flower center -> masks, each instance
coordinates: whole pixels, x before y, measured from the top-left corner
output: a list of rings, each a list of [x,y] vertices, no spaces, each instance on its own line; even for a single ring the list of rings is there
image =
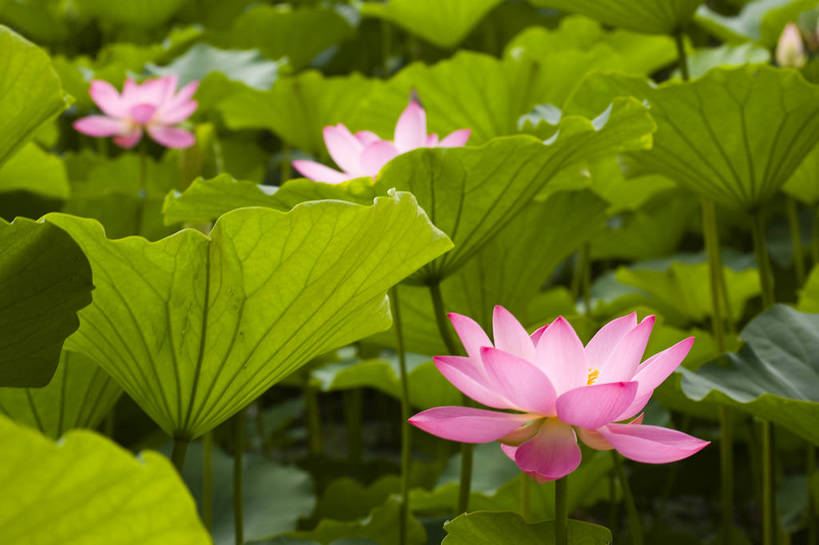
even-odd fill
[[[599,370],[595,368],[589,368],[588,370],[588,374],[587,385],[592,385],[597,379],[599,375]]]

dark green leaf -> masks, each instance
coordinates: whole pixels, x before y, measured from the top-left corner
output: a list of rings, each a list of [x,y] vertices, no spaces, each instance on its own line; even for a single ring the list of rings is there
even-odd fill
[[[517,545],[555,545],[554,523],[550,521],[533,524],[527,524],[517,513],[499,512],[476,512],[463,514],[448,522],[444,526],[448,534],[441,545],[497,545],[501,543],[513,543]],[[613,542],[611,532],[606,528],[592,523],[570,520],[568,527],[568,545],[608,545]]]

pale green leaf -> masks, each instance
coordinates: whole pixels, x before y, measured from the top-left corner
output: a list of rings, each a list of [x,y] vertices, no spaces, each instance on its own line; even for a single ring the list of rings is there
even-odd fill
[[[145,28],[161,25],[174,15],[183,6],[184,0],[130,0],[126,2],[112,2],[108,0],[76,0],[77,8],[85,15],[97,18],[102,22],[106,24],[138,27]]]
[[[610,74],[593,74],[586,80],[573,99],[574,107],[580,112],[592,111],[615,96],[629,95],[646,100],[658,125],[652,150],[629,154],[640,169],[665,175],[685,187],[729,206],[748,209],[756,207],[770,199],[790,177],[819,140],[819,87],[809,83],[796,71],[760,65],[739,68],[713,69],[701,78],[690,82],[671,82],[655,88],[648,80]]]
[[[286,213],[270,209],[244,208],[221,216],[208,237],[190,228],[154,243],[135,237],[109,241],[97,221],[57,214],[46,217],[69,232],[81,246],[91,262],[96,290],[93,304],[80,315],[82,325],[70,345],[95,361],[115,378],[138,404],[172,437],[187,439],[198,437],[238,411],[264,391],[315,356],[387,328],[390,321],[385,293],[390,287],[451,247],[451,242],[431,224],[410,194],[397,192],[368,207],[335,201],[308,202]]]
[[[0,247],[4,248],[0,262],[0,386],[39,387],[47,384],[56,370],[64,340],[78,328],[77,311],[91,302],[92,279],[89,263],[76,243],[64,232],[53,225],[19,218],[10,224],[0,219]]]
[[[197,516],[193,500],[169,460],[156,452],[144,451],[138,459],[109,440],[89,431],[71,431],[57,444],[35,431],[15,424],[0,415],[0,508],[0,523],[4,545],[185,545],[207,545],[213,543]]]
[[[799,294],[798,309],[803,312],[810,313],[819,313],[819,267],[814,267]]]
[[[783,187],[783,190],[790,195],[808,205],[815,206],[819,203],[819,176],[819,144],[807,156]]]
[[[382,18],[393,23],[441,48],[451,49],[458,45],[475,26],[491,9],[500,4],[503,0],[389,0],[385,3],[365,2],[361,7],[361,15]]]
[[[762,64],[770,62],[771,54],[768,49],[751,43],[744,43],[736,45],[726,44],[718,47],[698,49],[687,57],[690,78],[699,78],[711,69],[716,67],[735,66],[740,66],[748,64]],[[673,74],[677,77],[681,76],[678,68]]]
[[[122,393],[121,388],[98,366],[80,354],[64,351],[60,357],[60,362],[51,381],[44,388],[0,388],[0,411],[16,421],[38,429],[44,434],[53,438],[60,438],[68,429],[81,428],[96,428],[112,408]]]
[[[58,156],[47,153],[34,143],[28,143],[11,156],[0,168],[0,192],[25,191],[48,198],[65,200],[69,196],[70,189],[63,163]]]
[[[535,5],[558,9],[573,13],[578,13],[598,20],[602,23],[639,32],[658,34],[671,34],[682,29],[692,18],[697,8],[705,0],[633,0],[626,2],[619,0],[529,0]]]
[[[0,166],[4,163],[16,149],[32,136],[39,126],[65,109],[67,105],[58,75],[52,66],[49,56],[39,48],[4,26],[0,25],[0,49],[3,53],[0,62],[0,120]]]
[[[480,511],[482,512],[466,513],[444,524],[447,535],[441,545],[496,545],[500,543],[513,543],[517,545],[555,545],[554,521],[527,524],[517,513]],[[612,543],[612,534],[607,528],[592,523],[573,520],[568,521],[568,545],[608,545]]]
[[[736,42],[749,41],[758,42],[768,49],[775,46],[782,30],[787,23],[795,20],[800,13],[816,7],[816,0],[753,0],[743,6],[739,14],[735,16],[727,16],[719,14],[705,5],[701,6],[697,11],[696,18],[698,24],[725,42]]]

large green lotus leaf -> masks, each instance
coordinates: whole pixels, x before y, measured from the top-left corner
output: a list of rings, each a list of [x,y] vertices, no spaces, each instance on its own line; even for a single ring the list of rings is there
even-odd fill
[[[543,202],[532,202],[507,225],[456,273],[446,278],[440,285],[447,312],[457,312],[470,316],[487,328],[491,325],[492,308],[497,304],[505,306],[527,325],[533,325],[541,320],[554,317],[533,314],[531,302],[559,264],[584,243],[603,231],[605,203],[588,191],[555,193]],[[402,330],[408,350],[433,355],[447,353],[435,324],[432,302],[427,288],[402,284],[398,289],[402,315]],[[375,341],[388,346],[395,345],[395,331],[389,331],[376,336]]]
[[[361,7],[361,15],[381,18],[393,23],[439,47],[450,49],[458,45],[477,24],[491,9],[500,4],[503,0],[389,0],[385,3],[365,2]]]
[[[68,197],[70,189],[63,163],[58,156],[47,153],[34,143],[27,143],[9,158],[0,168],[0,193],[15,191],[26,191],[43,197],[64,200]]]
[[[59,78],[51,63],[49,56],[43,51],[6,27],[0,24],[0,49],[3,53],[3,61],[0,65],[0,166],[4,163],[17,148],[30,138],[39,126],[65,109],[67,105]]]
[[[683,28],[692,18],[697,8],[705,0],[633,0],[627,3],[620,0],[529,0],[535,5],[563,10],[568,12],[581,14],[595,19],[605,24],[644,33],[661,34],[670,34]]]
[[[341,43],[353,35],[354,30],[350,23],[337,11],[331,8],[323,7],[293,9],[287,5],[281,6],[256,5],[245,11],[236,18],[228,31],[215,37],[216,43],[242,49],[257,49],[263,55],[271,59],[286,58],[289,64],[295,71],[310,65],[317,55],[330,47]]]
[[[616,272],[616,277],[619,282],[638,288],[649,296],[646,304],[657,310],[668,319],[683,324],[690,322],[701,322],[710,317],[712,308],[709,278],[710,270],[707,263],[689,264],[674,262],[666,270],[638,267],[619,267]],[[760,293],[759,275],[755,268],[739,271],[724,267],[724,275],[732,314],[731,319],[735,324],[743,316],[746,302]]]
[[[783,187],[784,191],[793,197],[811,206],[816,206],[819,202],[819,172],[819,144],[807,156]]]
[[[400,372],[397,357],[370,359],[332,364],[313,370],[310,376],[319,381],[321,391],[336,391],[367,387],[374,388],[398,399],[401,397]],[[438,406],[461,404],[462,396],[440,373],[428,357],[408,354],[407,366],[410,402],[413,407],[420,409],[426,409]]]
[[[277,78],[281,63],[272,61],[263,57],[256,50],[230,50],[220,49],[204,43],[198,43],[181,55],[165,66],[158,66],[154,64],[149,64],[145,67],[149,74],[161,76],[174,74],[179,76],[180,85],[195,80],[204,80],[209,75],[215,72],[221,73],[229,80],[243,83],[249,87],[262,90],[270,89]],[[202,91],[197,89],[197,98]]]
[[[775,46],[782,30],[787,23],[795,20],[800,13],[816,7],[816,0],[753,0],[744,5],[737,16],[727,16],[720,14],[704,5],[699,8],[696,15],[697,23],[724,42],[741,42],[748,41],[759,42],[767,48],[771,48]]]
[[[27,387],[39,387],[47,384],[56,370],[64,340],[75,331],[79,324],[76,312],[91,302],[92,276],[88,261],[78,245],[64,231],[52,225],[20,218],[9,224],[0,219],[0,247],[4,248],[0,262],[0,386]]]
[[[296,467],[279,465],[258,454],[247,452],[243,457],[243,521],[245,541],[256,542],[272,535],[295,530],[300,517],[308,517],[313,510],[316,502],[313,490],[313,484],[309,473]],[[232,484],[234,460],[216,445],[212,452],[211,464],[213,493],[212,508],[214,516],[212,535],[215,545],[235,545]],[[201,510],[203,479],[203,450],[199,442],[190,445],[182,475]]]
[[[617,99],[595,120],[574,116],[563,117],[553,138],[544,142],[529,136],[500,137],[480,147],[420,149],[398,156],[384,167],[377,178],[376,187],[395,188],[412,192],[437,226],[449,235],[455,244],[455,249],[424,268],[413,278],[422,282],[444,278],[453,273],[495,236],[504,226],[523,210],[532,198],[561,170],[576,163],[630,148],[642,148],[649,144],[653,123],[642,104],[630,99]]]
[[[98,366],[80,354],[63,350],[56,372],[50,382],[44,388],[0,388],[0,411],[16,421],[38,429],[44,434],[53,438],[58,438],[69,429],[80,428],[96,428],[114,405],[122,393],[121,388]]]
[[[77,0],[76,5],[82,14],[97,18],[103,23],[110,25],[128,26],[143,28],[158,26],[164,23],[176,13],[184,3],[184,0],[133,0],[126,2],[112,2],[105,0]]]
[[[729,354],[721,360],[706,364],[694,373],[682,370],[682,389],[686,396],[695,401],[703,400],[734,407],[783,427],[815,444],[819,444],[819,429],[816,425],[819,414],[819,360],[815,357],[819,350],[819,314],[805,314],[783,305],[776,305],[753,320],[742,330],[741,337],[747,344],[736,354]]]
[[[400,505],[398,497],[390,497],[386,503],[373,509],[366,518],[355,521],[339,521],[328,519],[321,520],[315,529],[308,531],[300,531],[287,534],[288,537],[314,541],[324,545],[335,545],[336,540],[345,540],[355,538],[369,539],[377,543],[399,543],[399,527]],[[426,543],[426,533],[423,526],[417,519],[410,517],[408,526],[407,545],[421,545]],[[351,540],[350,543],[358,543]]]
[[[791,176],[819,140],[819,86],[808,83],[797,71],[760,65],[712,70],[701,78],[690,82],[672,82],[656,87],[645,79],[609,74],[591,74],[575,95],[570,111],[583,112],[592,111],[615,96],[628,95],[646,100],[658,125],[651,151],[630,154],[640,169],[665,175],[692,190],[729,206],[751,209],[769,200]]]
[[[610,203],[607,213],[611,215],[640,210],[645,205],[661,195],[677,187],[673,181],[661,175],[649,175],[632,178],[626,178],[621,168],[617,157],[612,156],[587,164],[583,169],[581,174],[588,178],[588,187],[597,194]]]
[[[819,313],[819,267],[815,266],[809,276],[799,295],[798,306],[798,310],[808,313]]]
[[[227,126],[232,129],[269,129],[290,145],[314,156],[326,155],[322,134],[323,127],[347,119],[374,83],[359,75],[326,78],[316,71],[307,71],[294,76],[279,78],[269,92],[248,88],[230,95],[219,106]]]
[[[397,191],[368,207],[335,201],[306,202],[287,213],[265,208],[247,208],[230,212],[218,220],[209,237],[189,228],[154,243],[135,237],[109,241],[98,222],[55,213],[46,218],[69,232],[89,257],[97,287],[93,304],[80,315],[81,325],[70,345],[106,369],[169,436],[192,440],[231,416],[275,383],[317,355],[389,327],[390,320],[385,291],[453,245],[428,219],[411,195]]]
[[[253,182],[236,180],[230,174],[221,174],[211,179],[198,178],[183,192],[171,192],[166,196],[163,208],[164,222],[168,225],[184,222],[193,224],[209,222],[227,212],[238,208],[254,206],[276,208],[282,208],[274,198],[275,186],[261,186]]]
[[[442,545],[496,545],[500,543],[513,543],[517,545],[555,545],[554,525],[553,521],[527,524],[518,513],[510,512],[499,512],[484,511],[472,513],[465,513],[446,523],[444,527],[448,536],[443,540]],[[568,545],[608,545],[612,543],[612,534],[607,528],[592,523],[574,520],[568,520]]]
[[[562,18],[558,29],[550,29],[543,27],[530,27],[516,36],[505,46],[505,56],[519,57],[525,56],[542,63],[546,70],[553,70],[552,63],[561,61],[560,55],[571,56],[573,52],[587,52],[614,64],[607,66],[609,70],[619,70],[629,73],[648,75],[674,61],[677,54],[673,39],[667,36],[655,36],[637,33],[619,29],[608,31],[598,22],[583,16],[572,15]]]
[[[0,415],[0,490],[0,523],[4,545],[182,545],[207,545],[213,543],[197,516],[193,500],[169,460],[156,452],[146,451],[137,458],[106,438],[89,431],[71,431],[57,443],[28,428],[16,424]]]

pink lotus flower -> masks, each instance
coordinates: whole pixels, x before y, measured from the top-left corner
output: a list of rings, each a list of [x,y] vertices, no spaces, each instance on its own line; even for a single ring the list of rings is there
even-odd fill
[[[562,316],[530,335],[506,309],[497,306],[493,314],[494,345],[479,325],[468,317],[456,314],[448,315],[467,352],[468,357],[440,356],[434,359],[437,368],[451,383],[466,395],[486,406],[514,412],[505,412],[466,407],[438,407],[421,412],[410,419],[411,423],[429,433],[446,439],[467,443],[501,442],[501,448],[525,472],[541,482],[559,479],[575,470],[582,460],[577,436],[589,447],[599,450],[615,449],[627,458],[644,463],[669,463],[692,455],[710,443],[675,430],[642,424],[642,415],[637,416],[649,400],[654,390],[677,368],[692,346],[693,338],[686,339],[640,363],[654,322],[653,316],[638,323],[635,313],[610,321],[584,346],[569,323]]]
[[[402,113],[395,128],[393,141],[382,140],[374,132],[362,131],[352,134],[341,122],[335,126],[326,126],[323,131],[324,141],[331,157],[343,172],[338,171],[314,161],[306,160],[293,161],[294,168],[304,176],[313,180],[335,184],[360,177],[375,177],[384,165],[399,154],[423,147],[457,147],[465,145],[471,134],[471,129],[463,129],[455,131],[439,141],[438,134],[427,135],[426,113],[419,103],[412,100]]]
[[[96,137],[113,137],[114,142],[119,146],[125,148],[132,148],[141,140],[144,130],[158,143],[169,148],[188,148],[196,142],[193,133],[175,126],[188,118],[196,109],[198,105],[196,101],[191,99],[198,86],[198,81],[191,82],[176,93],[178,78],[175,74],[162,77],[150,79],[141,84],[137,84],[130,78],[126,80],[121,94],[108,82],[101,80],[93,80],[90,85],[89,94],[105,115],[91,115],[75,121],[74,128],[81,133]]]

